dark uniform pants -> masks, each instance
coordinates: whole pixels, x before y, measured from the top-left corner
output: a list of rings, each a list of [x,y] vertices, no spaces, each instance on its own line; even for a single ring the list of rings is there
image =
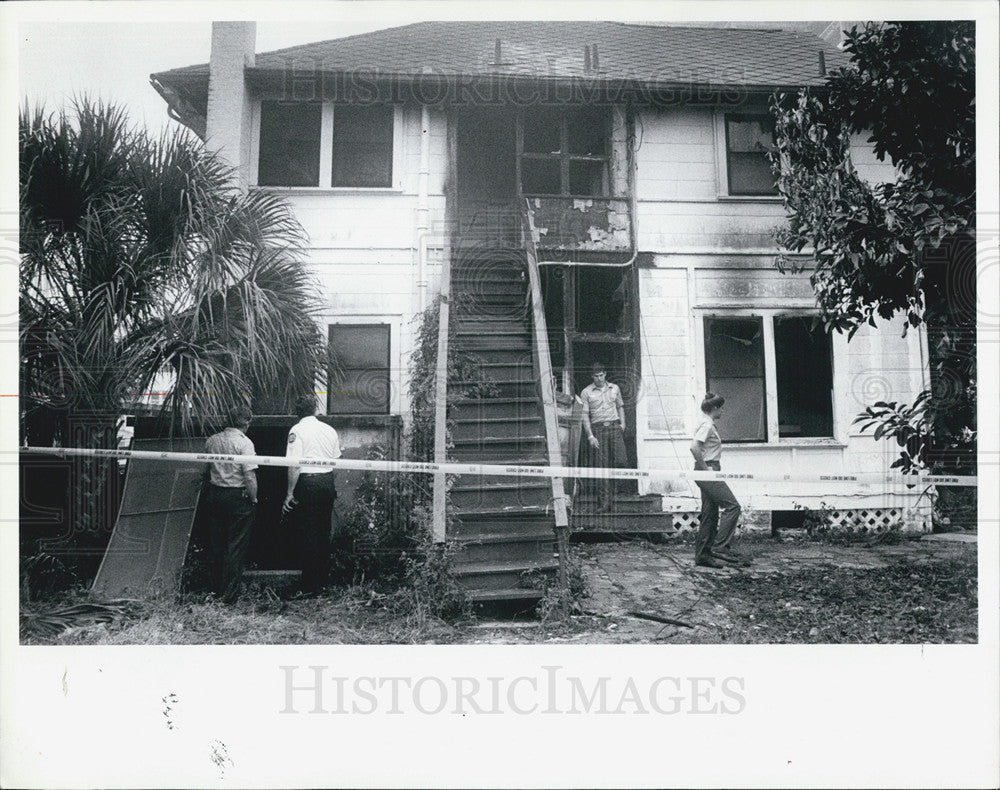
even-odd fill
[[[730,547],[741,512],[741,507],[726,483],[720,479],[710,481],[695,481],[701,492],[701,502],[700,525],[696,538],[696,562],[710,556],[713,550],[724,550]],[[717,472],[722,468],[718,461],[707,461],[705,465]]]
[[[334,472],[317,474],[300,474],[295,489],[294,496],[298,503],[297,523],[299,534],[300,561],[302,572],[302,589],[307,592],[317,592],[327,584],[329,574],[331,543],[330,539],[332,511],[336,494]]]
[[[596,424],[592,426],[594,435],[598,439],[599,445],[594,454],[596,466],[603,468],[624,468],[627,464],[627,458],[623,432],[620,422],[615,421]],[[598,480],[598,507],[603,509],[613,506],[619,480],[609,477]]]
[[[209,539],[212,556],[212,573],[214,590],[225,602],[230,603],[237,598],[244,567],[245,557],[250,541],[255,513],[255,508],[247,496],[244,488],[224,487],[209,484],[205,502]]]

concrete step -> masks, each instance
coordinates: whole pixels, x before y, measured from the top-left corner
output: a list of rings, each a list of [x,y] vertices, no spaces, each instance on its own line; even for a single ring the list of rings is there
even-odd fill
[[[523,334],[530,342],[531,336],[531,327],[526,317],[518,313],[505,314],[500,316],[475,312],[477,313],[461,314],[452,317],[452,321],[460,338],[469,334],[487,335],[506,334]],[[465,344],[459,339],[460,347]]]

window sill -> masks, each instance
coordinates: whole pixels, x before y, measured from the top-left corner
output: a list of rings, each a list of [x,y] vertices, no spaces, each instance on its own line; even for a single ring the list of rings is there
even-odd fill
[[[723,450],[743,450],[801,448],[825,448],[842,449],[848,447],[846,443],[834,438],[785,438],[770,442],[740,442],[723,440]]]
[[[250,189],[261,191],[265,191],[280,194],[317,194],[360,195],[371,194],[375,195],[384,194],[403,194],[403,187],[338,187],[284,186],[265,186],[255,185]]]
[[[716,199],[722,202],[740,202],[767,203],[782,204],[783,198],[779,195],[740,195],[718,194]]]

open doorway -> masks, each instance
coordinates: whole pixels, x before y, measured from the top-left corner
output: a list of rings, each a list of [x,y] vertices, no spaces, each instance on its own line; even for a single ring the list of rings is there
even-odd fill
[[[474,107],[456,111],[456,157],[457,217],[460,235],[465,239],[494,244],[499,247],[510,247],[518,244],[520,236],[516,176],[516,114],[508,107]]]

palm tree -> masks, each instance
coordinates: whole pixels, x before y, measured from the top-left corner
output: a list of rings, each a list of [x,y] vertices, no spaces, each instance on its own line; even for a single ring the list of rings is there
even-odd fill
[[[155,136],[129,125],[123,109],[84,98],[74,102],[72,115],[53,116],[23,107],[20,117],[20,389],[28,418],[40,412],[56,415],[64,444],[113,447],[116,418],[166,373],[172,382],[165,403],[181,432],[190,432],[200,420],[224,413],[237,400],[249,401],[255,411],[285,412],[296,394],[313,387],[326,354],[316,318],[318,295],[298,255],[304,236],[285,201],[271,194],[236,190],[232,170],[185,129]],[[24,431],[30,443],[52,443],[56,429],[41,430],[45,421],[27,419]],[[84,507],[77,529],[100,529],[103,508]],[[103,488],[97,480],[79,480],[84,498]]]

